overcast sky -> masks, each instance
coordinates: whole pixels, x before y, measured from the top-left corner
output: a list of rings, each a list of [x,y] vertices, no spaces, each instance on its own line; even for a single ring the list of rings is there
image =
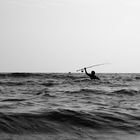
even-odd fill
[[[97,72],[140,72],[140,0],[0,0],[0,72],[74,72],[80,68],[100,63],[111,63],[110,65],[106,65],[93,68]]]

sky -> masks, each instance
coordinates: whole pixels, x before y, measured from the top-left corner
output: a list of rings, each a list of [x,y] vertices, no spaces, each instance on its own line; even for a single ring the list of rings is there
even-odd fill
[[[119,72],[124,73],[139,73],[140,71],[140,30],[140,0],[0,0],[0,72],[76,72],[77,69],[102,63],[109,63],[111,64],[96,67],[89,69],[89,71],[94,70],[97,72],[108,73],[112,72],[113,73]]]

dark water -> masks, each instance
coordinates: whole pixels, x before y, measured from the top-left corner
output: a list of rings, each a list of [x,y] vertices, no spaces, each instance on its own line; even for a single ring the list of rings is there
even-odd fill
[[[90,81],[87,76],[83,74],[50,73],[50,74],[17,73],[1,74],[0,75],[0,139],[11,140],[25,139],[28,140],[36,139],[45,140],[116,140],[140,140],[140,74],[96,74],[100,77],[101,81]]]

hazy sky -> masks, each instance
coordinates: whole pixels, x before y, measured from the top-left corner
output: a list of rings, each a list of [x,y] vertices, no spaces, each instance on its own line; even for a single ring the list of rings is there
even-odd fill
[[[140,72],[140,0],[0,0],[0,72],[74,72],[79,68],[100,63],[112,63],[109,65],[101,66],[94,69],[97,72]]]

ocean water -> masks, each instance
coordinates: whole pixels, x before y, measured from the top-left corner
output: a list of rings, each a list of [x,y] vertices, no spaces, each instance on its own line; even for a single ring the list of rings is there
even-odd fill
[[[84,73],[1,73],[0,76],[0,140],[63,140],[140,140],[140,74],[128,73],[130,74],[119,74],[115,73],[111,74],[97,74],[101,80],[90,80]]]

